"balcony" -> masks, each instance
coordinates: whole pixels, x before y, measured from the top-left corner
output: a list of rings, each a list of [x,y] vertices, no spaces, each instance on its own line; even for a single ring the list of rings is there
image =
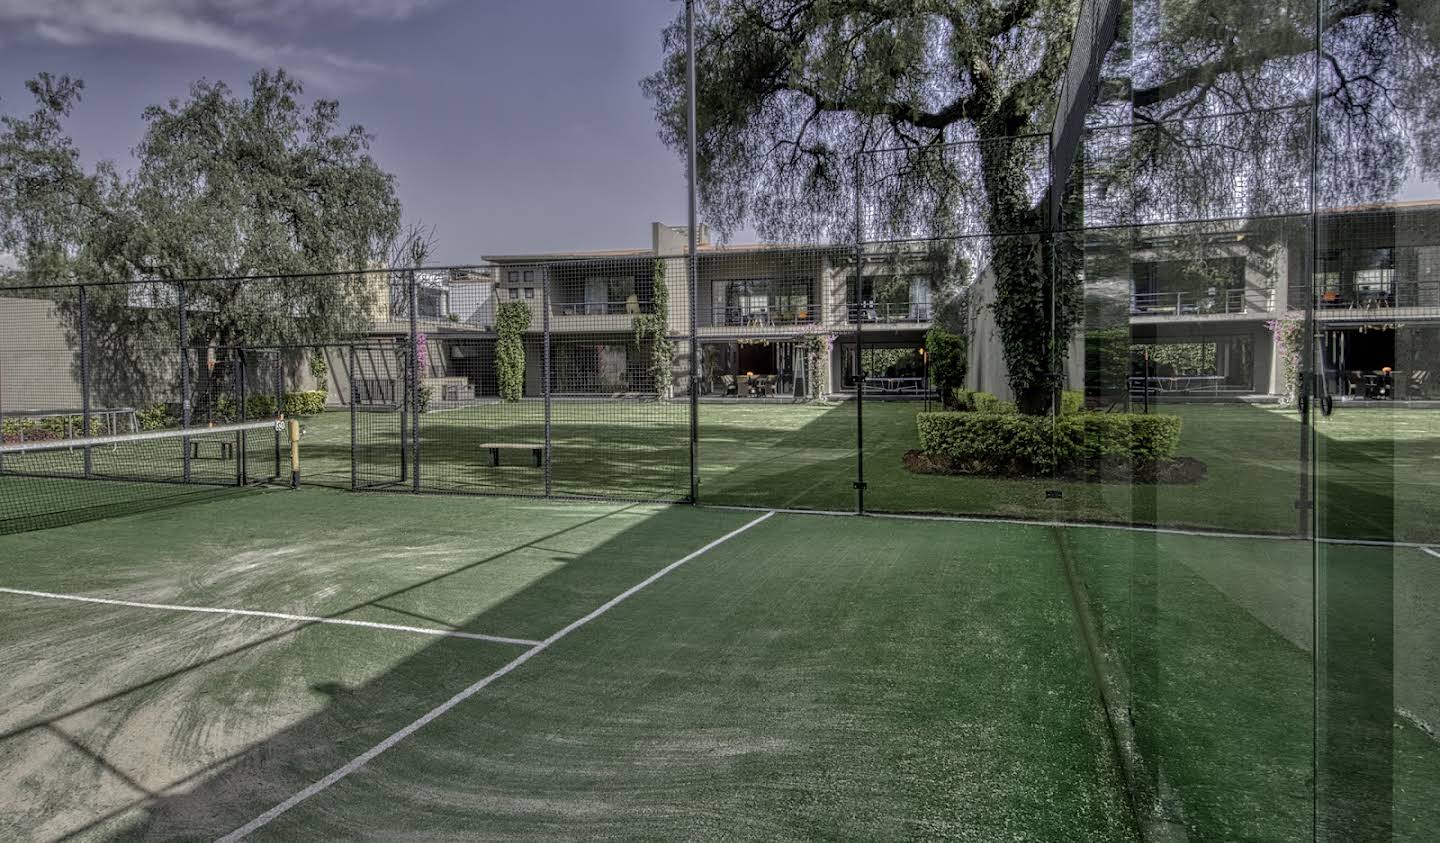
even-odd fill
[[[819,309],[813,305],[794,305],[778,306],[756,305],[726,306],[721,313],[717,307],[717,314],[720,318],[712,320],[712,326],[750,327],[791,326],[816,324]]]
[[[553,316],[560,317],[593,316],[626,316],[653,312],[653,302],[648,300],[639,300],[633,298],[619,301],[552,301],[551,312]]]
[[[1295,309],[1303,309],[1309,297],[1318,311],[1369,311],[1398,308],[1440,308],[1440,280],[1401,281],[1377,286],[1346,284],[1334,286],[1321,290],[1313,290],[1304,286],[1292,286],[1289,290],[1289,306]]]
[[[862,322],[866,324],[918,324],[931,322],[933,315],[932,304],[926,300],[919,302],[867,302],[859,304],[848,304],[844,306],[844,321],[851,324]]]
[[[1273,306],[1273,290],[1226,289],[1214,292],[1202,292],[1188,291],[1132,294],[1130,312],[1133,316],[1185,316],[1236,315],[1254,312],[1268,312]]]

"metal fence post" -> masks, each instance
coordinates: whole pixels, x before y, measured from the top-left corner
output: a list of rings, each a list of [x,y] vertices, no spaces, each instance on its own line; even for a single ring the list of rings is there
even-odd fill
[[[550,318],[551,304],[550,266],[546,264],[541,268],[542,284],[542,390],[543,412],[543,482],[544,494],[548,499],[552,494],[552,449],[553,445],[552,412],[552,367],[551,326]]]
[[[184,282],[176,284],[178,313],[178,339],[181,385],[181,419],[182,429],[188,430],[191,425],[191,411],[190,356],[188,346],[188,325],[186,288]],[[192,477],[191,452],[191,444],[188,436],[182,438],[182,461],[184,482],[190,482]]]
[[[91,436],[91,371],[88,290],[83,284],[78,291],[78,305],[79,309],[78,330],[79,361],[81,373],[82,436],[87,437]],[[93,474],[93,451],[88,445],[83,451],[83,474],[86,479],[91,478]]]
[[[857,152],[854,165],[855,201],[855,301],[856,310],[855,331],[856,359],[856,447],[857,471],[854,486],[856,493],[856,512],[863,515],[865,511],[864,446],[864,410],[865,364],[863,353],[863,324],[865,317],[863,302],[863,211],[862,194],[863,188],[862,153]]]
[[[284,373],[280,351],[277,347],[273,357],[275,370],[273,380],[275,406],[274,415],[277,419],[284,414]],[[274,477],[278,478],[282,476],[281,430],[277,428],[274,434]]]
[[[692,503],[699,503],[698,442],[698,421],[699,359],[697,317],[699,282],[698,276],[697,227],[696,146],[697,138],[695,28],[694,23],[694,0],[686,0],[687,88],[687,163],[688,247],[686,264],[689,295],[689,378],[689,496]]]
[[[234,355],[234,365],[237,382],[236,389],[236,401],[238,422],[247,422],[247,391],[246,386],[247,368],[245,360],[245,349],[236,348],[231,351]],[[247,481],[246,451],[248,442],[246,432],[242,430],[236,433],[236,486],[244,486]]]
[[[349,368],[349,380],[350,438],[350,463],[351,491],[358,489],[358,471],[357,450],[358,428],[358,406],[359,390],[355,373],[358,368],[358,354],[355,346],[350,346],[347,364]]]
[[[418,274],[412,268],[409,272],[409,286],[408,295],[410,340],[408,352],[408,371],[412,373],[409,385],[409,399],[412,409],[410,422],[411,428],[410,432],[412,455],[412,491],[418,494],[421,490],[421,466],[420,383],[419,361],[420,356],[418,317]]]

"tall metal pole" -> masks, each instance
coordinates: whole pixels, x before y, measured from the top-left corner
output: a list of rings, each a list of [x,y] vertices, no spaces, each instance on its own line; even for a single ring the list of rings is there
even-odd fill
[[[420,373],[419,368],[420,354],[418,320],[418,282],[417,273],[412,269],[409,273],[408,301],[409,305],[409,332],[410,336],[408,370],[413,374],[410,379],[408,400],[411,406],[410,428],[411,448],[412,452],[411,467],[412,491],[418,494],[421,490],[420,456],[421,439],[420,416]]]
[[[863,324],[865,317],[863,302],[863,207],[862,200],[863,184],[862,153],[857,152],[854,159],[855,221],[855,321],[856,359],[856,445],[857,471],[855,483],[857,513],[864,514],[866,483],[864,477],[864,408],[865,368],[863,352]]]
[[[542,281],[542,387],[544,434],[543,443],[543,485],[545,498],[551,497],[553,484],[552,459],[553,440],[552,359],[550,311],[551,311],[550,298],[551,293],[549,264],[541,269]]]
[[[87,288],[83,285],[78,289],[79,323],[78,339],[81,376],[82,437],[91,437],[91,375],[89,313]],[[91,448],[86,446],[83,453],[83,475],[89,479],[93,473],[93,456]]]
[[[698,444],[698,418],[699,360],[697,315],[699,291],[697,243],[697,187],[696,183],[697,163],[697,139],[696,74],[694,0],[686,0],[687,86],[687,163],[688,239],[687,266],[689,297],[689,416],[690,499],[692,503],[699,503]]]
[[[181,416],[182,428],[188,430],[192,422],[192,412],[190,366],[190,351],[188,347],[188,308],[185,283],[181,282],[177,286],[178,322],[178,342],[181,383]],[[183,481],[189,483],[192,477],[192,464],[191,443],[188,437],[183,437],[182,444]]]

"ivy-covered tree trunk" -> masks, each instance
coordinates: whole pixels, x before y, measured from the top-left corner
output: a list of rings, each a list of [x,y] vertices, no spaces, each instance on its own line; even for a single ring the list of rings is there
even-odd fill
[[[530,308],[522,301],[502,302],[497,308],[496,327],[498,338],[496,352],[497,378],[501,400],[508,402],[519,402],[523,396],[525,368],[525,354],[522,333],[529,328],[532,316]]]

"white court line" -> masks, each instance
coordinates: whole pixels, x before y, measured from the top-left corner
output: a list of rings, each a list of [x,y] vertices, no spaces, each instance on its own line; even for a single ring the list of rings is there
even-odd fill
[[[466,688],[325,777],[290,797],[244,825],[221,838],[217,843],[234,843],[268,824],[290,809],[327,789],[424,726],[520,666],[575,630],[585,625],[678,567],[763,522],[776,513],[770,511],[675,561],[613,598],[583,617],[569,624],[497,670]]]
[[[1430,551],[1424,543],[1414,541],[1353,539],[1320,537],[1314,539],[1286,534],[1241,532],[1085,521],[1046,520],[977,515],[952,515],[866,511],[863,515],[850,511],[773,508],[735,505],[705,504],[701,508],[734,511],[770,511],[788,514],[834,517],[846,517],[986,524],[1000,524],[1052,528],[1105,530],[1193,537],[1239,539],[1253,539],[1288,542],[1315,542],[1333,545],[1387,547],[1395,547]]]
[[[1438,551],[1434,548],[1430,547],[1421,548],[1425,553],[1435,557],[1440,558],[1440,551]]]
[[[434,628],[418,627],[340,618],[309,616],[264,611],[166,604],[131,601],[0,587],[0,593],[77,602],[171,611],[266,618],[311,623],[353,626],[398,631],[444,637],[450,637],[532,647],[540,642],[532,640],[463,632]]]

